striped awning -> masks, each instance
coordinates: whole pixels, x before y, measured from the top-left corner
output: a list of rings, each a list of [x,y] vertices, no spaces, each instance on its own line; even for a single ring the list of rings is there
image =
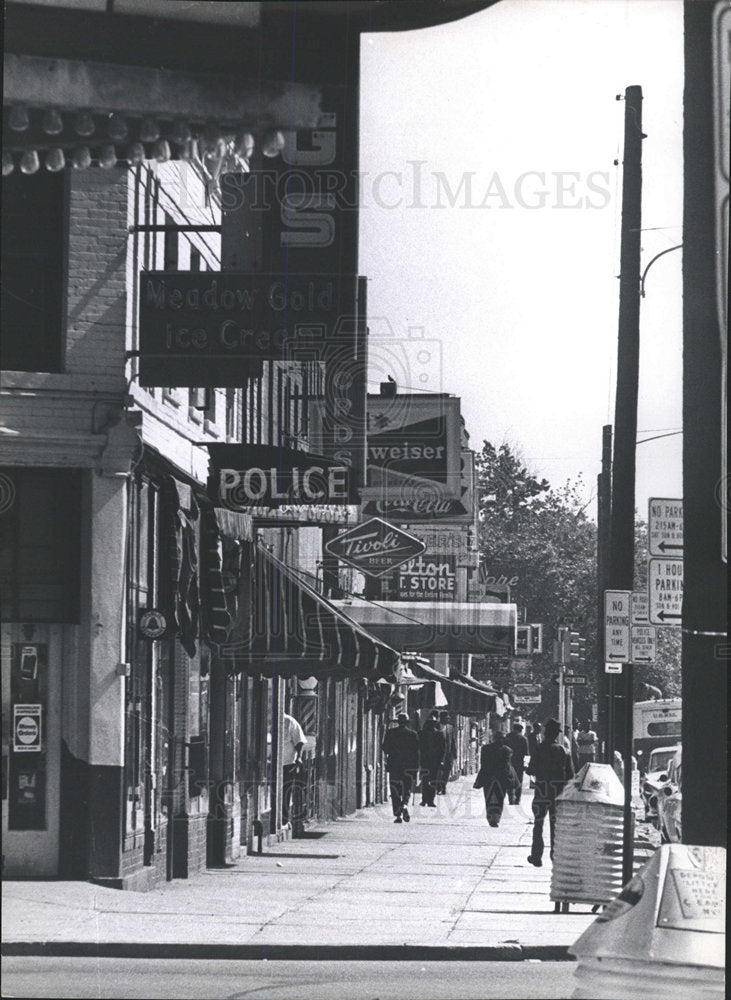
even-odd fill
[[[289,677],[353,676],[384,679],[395,683],[399,656],[397,652],[374,637],[334,606],[299,576],[295,570],[277,558],[260,544],[256,549],[249,579],[242,594],[242,612],[227,642],[220,646],[220,656],[232,671],[253,675]]]
[[[487,686],[466,677],[459,680],[447,677],[422,662],[414,661],[409,664],[416,676],[433,683],[425,684],[423,691],[408,694],[410,703],[413,707],[427,708],[436,707],[436,690],[438,685],[446,698],[449,710],[457,715],[482,717],[495,709],[497,693]]]
[[[427,602],[385,601],[371,602],[358,598],[335,602],[338,607],[378,638],[401,650],[415,651],[422,654],[439,652],[508,655],[514,650],[517,624],[517,608],[515,604],[478,602]]]

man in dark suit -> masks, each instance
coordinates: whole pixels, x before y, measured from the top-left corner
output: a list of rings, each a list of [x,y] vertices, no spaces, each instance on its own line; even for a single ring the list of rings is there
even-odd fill
[[[521,800],[524,769],[524,759],[529,753],[528,741],[524,735],[524,728],[522,723],[517,722],[513,724],[511,733],[506,736],[504,742],[512,751],[511,763],[518,779],[518,784],[513,793],[509,792],[509,803],[514,804],[519,804]]]
[[[382,748],[386,758],[386,764],[389,775],[390,794],[395,823],[409,822],[410,816],[407,808],[415,776],[419,768],[419,739],[417,733],[408,727],[408,715],[401,713],[397,717],[397,727],[388,730],[383,741]]]
[[[528,860],[534,866],[541,867],[544,849],[543,828],[546,815],[548,815],[551,841],[550,856],[553,860],[555,835],[556,809],[556,799],[563,789],[567,781],[573,777],[574,772],[570,754],[564,749],[559,740],[561,730],[560,723],[554,719],[546,721],[544,741],[538,745],[531,758],[528,770],[535,780],[535,792],[532,809],[534,816],[532,847]]]

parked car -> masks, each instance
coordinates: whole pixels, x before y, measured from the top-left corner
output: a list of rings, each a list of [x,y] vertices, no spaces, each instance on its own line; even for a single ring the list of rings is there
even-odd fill
[[[668,779],[659,792],[657,801],[658,825],[663,843],[680,843],[682,834],[681,825],[682,799],[682,750],[679,748],[669,765],[668,772]]]
[[[657,825],[657,811],[658,793],[667,783],[669,766],[679,749],[680,745],[676,744],[651,750],[648,758],[647,769],[641,784],[641,795],[643,800],[645,813],[645,820]]]

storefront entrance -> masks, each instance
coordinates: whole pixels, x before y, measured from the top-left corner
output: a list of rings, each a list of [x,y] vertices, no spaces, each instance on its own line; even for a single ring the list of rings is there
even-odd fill
[[[64,626],[47,624],[30,625],[7,623],[2,626],[1,640],[2,672],[2,808],[3,876],[56,876],[59,868],[60,752],[63,640]]]

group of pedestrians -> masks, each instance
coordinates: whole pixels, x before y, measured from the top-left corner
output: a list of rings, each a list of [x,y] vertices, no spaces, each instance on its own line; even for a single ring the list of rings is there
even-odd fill
[[[526,733],[523,723],[516,722],[508,735],[498,734],[495,741],[481,746],[480,765],[473,787],[483,789],[487,820],[491,827],[499,827],[506,798],[510,804],[520,804],[525,772],[530,776],[534,794],[532,805],[533,819],[532,843],[528,863],[541,868],[545,849],[544,826],[548,816],[550,832],[550,856],[553,860],[557,798],[580,766],[594,758],[595,750],[588,751],[592,736],[585,736],[580,742],[563,734],[558,720],[548,719],[544,731],[538,722]],[[452,728],[447,713],[432,714],[418,734],[408,726],[409,718],[404,712],[397,717],[397,726],[387,731],[383,744],[389,776],[391,800],[395,823],[410,822],[408,806],[416,776],[420,778],[422,805],[435,808],[435,795],[443,793],[456,755]],[[578,754],[579,745],[585,751]]]
[[[434,712],[425,723],[419,735],[408,727],[409,717],[404,713],[397,715],[397,726],[387,731],[382,746],[386,758],[394,823],[410,822],[408,806],[413,789],[414,779],[419,776],[421,792],[421,805],[436,808],[436,794],[444,794],[456,755],[456,741],[453,727],[446,712]]]
[[[487,822],[493,827],[499,826],[506,797],[511,804],[517,804],[521,801],[525,761],[528,756],[527,773],[531,776],[534,795],[532,804],[533,820],[532,843],[528,863],[541,868],[545,846],[543,833],[545,820],[548,815],[550,831],[550,855],[553,859],[556,812],[556,800],[568,781],[573,777],[575,770],[570,744],[568,748],[560,737],[561,729],[558,720],[550,719],[545,724],[545,735],[541,736],[540,723],[533,727],[530,740],[524,734],[524,725],[515,723],[510,734],[506,736],[499,734],[495,742],[482,746],[479,770],[473,787],[484,789]]]

